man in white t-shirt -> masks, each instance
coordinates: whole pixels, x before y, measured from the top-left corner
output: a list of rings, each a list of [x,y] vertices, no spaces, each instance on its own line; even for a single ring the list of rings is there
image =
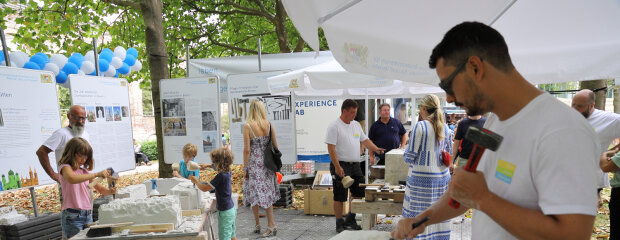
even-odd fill
[[[435,204],[414,218],[405,218],[399,221],[397,228],[392,234],[395,238],[413,237],[423,232],[426,225],[442,222],[460,215],[469,209],[474,208],[471,239],[589,239],[597,212],[595,190],[598,166],[592,161],[583,161],[598,157],[599,145],[592,127],[576,112],[550,95],[542,92],[523,78],[513,65],[504,39],[498,31],[484,24],[476,22],[464,22],[450,29],[433,51],[429,61],[430,68],[435,68],[442,88],[447,94],[447,101],[463,108],[471,116],[493,111],[484,126],[504,137],[497,151],[487,150],[481,158],[476,172],[468,172],[460,167],[456,169],[448,190]],[[428,216],[431,220],[412,230],[412,224]],[[448,205],[451,197],[462,204],[456,209]]]
[[[607,151],[613,140],[620,137],[620,114],[600,110],[594,108],[595,102],[595,93],[588,89],[583,89],[575,94],[572,100],[572,107],[584,116],[594,129],[598,136],[600,147],[599,153],[601,154]],[[609,178],[607,173],[600,172],[601,176],[600,176],[598,184],[599,191],[603,188],[609,187]],[[599,158],[596,159],[598,163]]]
[[[355,220],[355,214],[350,212],[350,201],[348,212],[346,219],[342,219],[343,203],[348,200],[348,190],[342,185],[342,180],[346,175],[352,178],[354,182],[349,188],[352,198],[360,198],[364,197],[364,188],[358,185],[364,182],[364,177],[361,170],[359,151],[361,142],[370,151],[382,154],[385,149],[379,148],[368,139],[358,122],[354,120],[357,113],[358,106],[355,100],[347,99],[342,103],[341,110],[341,116],[329,125],[327,131],[325,141],[331,161],[330,166],[330,172],[333,177],[333,206],[336,218],[336,231],[339,233],[348,228],[354,230],[360,230],[361,228]]]
[[[42,166],[45,171],[54,181],[58,182],[58,173],[55,172],[51,166],[49,156],[49,152],[55,152],[56,166],[58,166],[58,162],[60,161],[65,144],[74,137],[81,137],[89,141],[89,134],[84,130],[84,126],[86,118],[86,111],[82,106],[76,105],[72,105],[66,117],[69,119],[69,126],[56,130],[52,134],[39,148],[36,153]]]

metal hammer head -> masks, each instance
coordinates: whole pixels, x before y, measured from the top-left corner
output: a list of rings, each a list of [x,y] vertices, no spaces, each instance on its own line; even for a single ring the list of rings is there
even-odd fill
[[[470,126],[466,133],[465,138],[474,143],[492,151],[496,151],[499,147],[503,139],[503,137],[487,129],[476,127],[478,126]]]

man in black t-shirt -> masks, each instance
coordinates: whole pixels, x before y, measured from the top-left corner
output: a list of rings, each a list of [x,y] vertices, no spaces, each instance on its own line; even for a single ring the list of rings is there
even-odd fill
[[[474,116],[468,116],[459,122],[457,127],[455,136],[453,144],[453,154],[456,158],[455,165],[459,167],[463,166],[466,164],[474,144],[470,141],[464,138],[466,133],[470,126],[477,126],[481,128],[484,124],[487,118],[479,114]]]

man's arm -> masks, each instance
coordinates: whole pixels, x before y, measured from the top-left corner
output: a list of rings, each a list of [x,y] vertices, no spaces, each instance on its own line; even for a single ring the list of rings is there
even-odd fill
[[[449,185],[449,189],[444,196],[449,196],[460,202],[462,206],[475,208],[483,212],[513,235],[520,239],[589,239],[595,216],[579,214],[545,215],[541,211],[525,208],[514,204],[492,193],[488,188],[482,172],[468,172],[461,168],[456,168],[454,177]]]
[[[335,145],[331,144],[327,144],[328,150],[329,155],[332,163],[334,165],[335,171],[336,174],[341,177],[344,177],[344,171],[342,167],[340,166],[336,152],[335,147]]]
[[[381,148],[378,148],[370,139],[366,139],[366,140],[362,142],[362,145],[369,149],[370,151],[375,152],[379,154],[380,154],[384,153],[385,149]]]
[[[620,169],[611,158],[617,151],[618,150],[613,150],[603,153],[600,157],[600,159],[599,163],[600,167],[603,172],[613,172],[620,171]]]
[[[49,162],[49,158],[48,154],[53,151],[47,147],[43,145],[41,145],[39,149],[35,152],[38,157],[39,161],[41,165],[45,171],[54,181],[58,182],[58,175],[52,168]]]
[[[452,152],[453,159],[456,159],[457,155],[461,140],[457,140],[455,139],[453,143],[453,147]]]
[[[408,135],[407,137],[406,131],[404,135],[403,133],[401,136],[401,140],[400,149],[404,149],[406,145],[408,140]]]

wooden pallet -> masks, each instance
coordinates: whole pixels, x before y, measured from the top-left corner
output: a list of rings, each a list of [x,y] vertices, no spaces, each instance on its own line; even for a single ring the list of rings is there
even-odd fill
[[[405,191],[400,189],[380,190],[377,188],[368,187],[365,191],[365,200],[368,202],[372,202],[376,200],[387,200],[391,199],[394,202],[402,203],[404,200]]]

